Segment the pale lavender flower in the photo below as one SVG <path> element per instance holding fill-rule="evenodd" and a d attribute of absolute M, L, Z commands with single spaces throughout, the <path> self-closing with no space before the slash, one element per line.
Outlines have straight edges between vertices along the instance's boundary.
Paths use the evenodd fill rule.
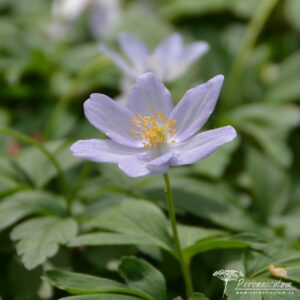
<path fill-rule="evenodd" d="M 125 75 L 134 79 L 141 74 L 148 72 L 152 72 L 156 74 L 161 81 L 166 82 L 174 81 L 184 74 L 193 63 L 207 52 L 209 48 L 208 43 L 200 41 L 184 46 L 182 36 L 177 33 L 171 35 L 159 44 L 157 48 L 151 53 L 141 41 L 135 36 L 129 33 L 121 33 L 119 36 L 119 44 L 126 57 L 124 58 L 109 48 L 105 44 L 100 45 L 100 50 L 111 58 L 112 61 L 123 71 Z"/>
<path fill-rule="evenodd" d="M 54 19 L 49 29 L 50 33 L 53 37 L 60 38 L 64 37 L 72 31 L 74 24 L 83 14 L 87 13 L 91 33 L 95 39 L 108 39 L 118 26 L 121 18 L 121 0 L 54 0 L 52 8 L 52 14 Z"/>
<path fill-rule="evenodd" d="M 129 94 L 127 107 L 102 94 L 93 94 L 84 104 L 84 113 L 91 124 L 111 138 L 104 140 L 94 139 L 77 141 L 71 147 L 74 156 L 91 161 L 118 164 L 119 168 L 132 178 L 157 173 L 166 173 L 171 166 L 189 165 L 204 158 L 223 145 L 236 138 L 236 132 L 233 127 L 227 126 L 203 132 L 197 133 L 206 122 L 213 111 L 217 101 L 223 81 L 223 75 L 218 75 L 207 82 L 187 91 L 179 103 L 173 109 L 171 94 L 154 74 L 148 72 L 138 77 L 136 83 Z"/>

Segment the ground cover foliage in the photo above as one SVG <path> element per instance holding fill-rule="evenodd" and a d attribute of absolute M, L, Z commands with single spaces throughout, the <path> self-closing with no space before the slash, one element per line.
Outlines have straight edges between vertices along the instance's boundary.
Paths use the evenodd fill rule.
<path fill-rule="evenodd" d="M 224 85 L 217 107 L 205 129 L 210 129 L 230 124 L 237 129 L 238 138 L 202 161 L 190 166 L 171 169 L 170 174 L 184 259 L 191 267 L 195 293 L 189 300 L 221 299 L 224 287 L 222 281 L 212 275 L 215 271 L 223 269 L 240 270 L 248 280 L 276 280 L 291 281 L 296 289 L 300 283 L 300 245 L 299 241 L 300 213 L 300 145 L 299 134 L 300 112 L 299 108 L 300 92 L 300 26 L 298 14 L 300 7 L 299 0 L 207 0 L 120 1 L 120 9 L 115 28 L 106 30 L 105 35 L 96 36 L 90 26 L 90 11 L 86 11 L 70 24 L 55 23 L 51 11 L 52 1 L 0 0 L 0 7 L 0 96 L 0 299 L 139 300 L 186 299 L 184 285 L 170 228 L 166 207 L 163 179 L 159 174 L 135 179 L 129 178 L 115 166 L 86 162 L 73 157 L 69 149 L 71 144 L 80 139 L 103 137 L 84 119 L 82 104 L 93 91 L 116 97 L 121 93 L 122 74 L 107 57 L 99 52 L 98 43 L 104 41 L 118 52 L 117 37 L 120 31 L 133 32 L 152 50 L 163 38 L 174 32 L 182 33 L 186 42 L 205 40 L 210 44 L 210 51 L 183 76 L 167 85 L 177 102 L 186 90 L 219 74 L 225 74 Z M 281 295 L 237 296 L 228 282 L 227 299 L 283 299 Z M 285 268 L 284 276 L 279 275 L 275 268 Z M 286 295 L 284 299 L 297 299 L 295 295 Z"/>

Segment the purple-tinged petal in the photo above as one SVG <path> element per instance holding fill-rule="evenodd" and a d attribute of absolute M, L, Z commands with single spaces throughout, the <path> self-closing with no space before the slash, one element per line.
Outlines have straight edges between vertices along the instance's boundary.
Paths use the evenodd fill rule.
<path fill-rule="evenodd" d="M 168 166 L 168 164 L 171 159 L 173 155 L 173 152 L 169 151 L 147 162 L 148 167 L 151 168 L 155 169 L 155 168 L 164 166 Z"/>
<path fill-rule="evenodd" d="M 100 44 L 102 45 L 99 45 L 99 50 L 103 53 L 107 55 L 115 64 L 119 69 L 129 76 L 135 77 L 136 75 L 136 74 L 132 67 L 128 65 L 126 61 L 119 55 L 104 44 Z"/>
<path fill-rule="evenodd" d="M 166 72 L 164 77 L 165 81 L 169 82 L 175 80 L 184 74 L 195 61 L 202 56 L 208 51 L 209 47 L 208 43 L 204 42 L 198 42 L 191 44 L 184 48 L 178 56 L 169 61 L 168 71 Z"/>
<path fill-rule="evenodd" d="M 130 158 L 126 159 L 119 163 L 119 168 L 129 176 L 133 177 L 137 177 L 144 176 L 150 174 L 162 174 L 167 172 L 169 168 L 171 159 L 173 154 L 169 152 L 162 155 L 149 161 L 148 161 L 146 156 L 143 157 L 139 156 L 139 158 L 135 157 Z"/>
<path fill-rule="evenodd" d="M 123 160 L 133 157 L 137 155 L 143 155 L 145 151 L 144 149 L 140 149 L 132 148 L 122 145 L 118 144 L 111 140 L 105 140 L 92 139 L 88 140 L 82 140 L 78 141 L 71 146 L 71 150 L 74 156 L 91 161 L 95 162 L 114 163 L 118 163 Z"/>
<path fill-rule="evenodd" d="M 170 92 L 166 88 L 161 82 L 154 74 L 150 73 L 145 73 L 137 78 L 136 83 L 130 92 L 128 98 L 128 106 L 129 110 L 135 114 L 138 113 L 144 116 L 149 116 L 155 113 L 160 112 L 167 116 L 168 116 L 172 109 L 172 100 Z"/>
<path fill-rule="evenodd" d="M 212 79 L 207 82 L 189 90 L 185 94 L 181 100 L 177 105 L 172 111 L 169 118 L 176 120 L 175 128 L 176 132 L 174 138 L 176 142 L 180 142 L 184 141 L 190 137 L 194 134 L 204 125 L 214 109 L 220 92 L 224 77 L 222 75 L 218 75 Z"/>
<path fill-rule="evenodd" d="M 200 41 L 191 44 L 185 47 L 183 51 L 179 60 L 180 61 L 185 64 L 189 64 L 189 65 L 205 54 L 209 49 L 209 44 L 206 42 L 200 42 Z"/>
<path fill-rule="evenodd" d="M 151 170 L 147 168 L 147 167 L 144 161 L 139 159 L 135 159 L 131 158 L 133 159 L 128 159 L 121 161 L 118 165 L 121 170 L 126 174 L 131 177 L 139 177 L 151 174 Z"/>
<path fill-rule="evenodd" d="M 133 135 L 131 131 L 133 126 L 131 119 L 133 115 L 126 107 L 121 104 L 102 94 L 92 94 L 88 100 L 84 104 L 84 111 L 87 118 L 92 125 L 104 133 L 113 140 L 118 143 L 124 145 L 131 147 L 141 147 L 143 146 L 141 142 L 133 137 Z"/>
<path fill-rule="evenodd" d="M 164 59 L 168 60 L 177 57 L 181 52 L 183 48 L 183 42 L 182 37 L 179 33 L 174 33 L 168 37 L 163 41 L 160 44 L 155 50 L 153 54 L 153 56 L 164 60 Z"/>
<path fill-rule="evenodd" d="M 151 56 L 149 57 L 148 70 L 154 72 L 163 82 L 172 81 L 172 74 L 175 68 L 175 73 L 179 66 L 176 62 L 183 50 L 183 45 L 182 36 L 176 33 L 170 36 L 163 41 L 155 50 Z"/>
<path fill-rule="evenodd" d="M 119 37 L 119 42 L 122 49 L 132 63 L 135 65 L 136 69 L 142 73 L 145 69 L 148 56 L 148 52 L 144 44 L 135 36 L 131 34 L 127 33 L 121 33 Z"/>
<path fill-rule="evenodd" d="M 177 144 L 173 146 L 174 155 L 172 157 L 171 161 L 171 165 L 174 166 L 186 165 L 191 164 L 206 157 L 213 152 L 223 145 L 233 140 L 237 136 L 235 129 L 231 126 L 227 126 L 207 131 L 200 133 L 196 135 L 190 139 L 182 143 Z"/>

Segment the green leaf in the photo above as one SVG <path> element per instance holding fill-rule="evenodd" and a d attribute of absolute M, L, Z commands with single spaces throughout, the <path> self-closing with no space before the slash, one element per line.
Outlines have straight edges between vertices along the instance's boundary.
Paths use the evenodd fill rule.
<path fill-rule="evenodd" d="M 9 124 L 10 118 L 11 117 L 9 111 L 6 110 L 2 108 L 0 108 L 0 126 L 3 127 L 7 126 Z"/>
<path fill-rule="evenodd" d="M 69 246 L 75 247 L 86 246 L 109 246 L 124 245 L 146 245 L 160 247 L 163 245 L 155 239 L 154 239 L 149 236 L 141 234 L 112 233 L 102 232 L 100 233 L 95 233 L 85 234 L 77 237 L 70 241 Z"/>
<path fill-rule="evenodd" d="M 11 162 L 7 159 L 6 155 L 3 157 L 0 156 L 0 167 L 1 171 L 0 176 L 0 199 L 1 199 L 8 195 L 18 191 L 19 189 L 26 188 L 24 187 L 26 186 L 19 182 L 18 177 L 16 170 Z M 0 145 L 1 143 L 1 136 L 0 138 Z M 1 152 L 1 145 L 0 147 L 0 154 Z M 4 142 L 3 145 L 5 145 Z"/>
<path fill-rule="evenodd" d="M 242 130 L 248 135 L 252 137 L 254 141 L 258 144 L 261 149 L 279 165 L 285 168 L 289 167 L 292 161 L 292 157 L 290 149 L 287 145 L 285 139 L 278 135 L 278 132 L 275 131 L 275 128 L 267 127 L 258 125 L 253 123 L 249 123 L 246 128 L 246 124 L 242 125 L 245 127 Z"/>
<path fill-rule="evenodd" d="M 262 273 L 267 271 L 270 265 L 280 266 L 295 262 L 296 261 L 300 261 L 300 255 L 299 251 L 292 248 L 287 245 L 277 241 L 272 242 L 274 243 L 268 245 L 261 251 L 254 251 L 250 249 L 246 249 L 244 260 L 246 275 L 249 277 L 253 277 L 257 276 Z"/>
<path fill-rule="evenodd" d="M 242 249 L 246 248 L 250 246 L 247 242 L 236 239 L 223 237 L 219 237 L 221 238 L 210 238 L 202 240 L 198 242 L 193 245 L 186 248 L 183 251 L 185 258 L 188 262 L 194 255 L 201 253 L 212 250 L 223 249 Z"/>
<path fill-rule="evenodd" d="M 281 214 L 287 207 L 290 200 L 289 189 L 289 177 L 283 169 L 278 166 L 268 157 L 262 153 L 250 147 L 248 150 L 246 161 L 246 166 L 251 183 L 251 190 L 255 199 L 256 215 L 260 222 L 268 222 L 272 216 Z"/>
<path fill-rule="evenodd" d="M 134 294 L 136 293 L 127 287 L 127 286 L 116 281 L 98 277 L 83 274 L 57 270 L 51 270 L 45 273 L 44 279 L 46 280 L 54 286 L 58 288 L 69 292 L 73 294 L 81 294 L 114 293 Z"/>
<path fill-rule="evenodd" d="M 273 102 L 285 102 L 299 100 L 300 98 L 300 90 L 299 92 L 300 79 L 299 74 L 298 76 L 287 80 L 274 83 L 267 91 L 264 97 L 265 102 L 266 101 Z"/>
<path fill-rule="evenodd" d="M 238 231 L 253 231 L 257 229 L 256 225 L 253 221 L 247 214 L 244 209 L 230 203 L 230 198 L 226 196 L 227 189 L 215 183 L 211 184 L 203 181 L 193 179 L 189 177 L 179 176 L 178 177 L 174 176 L 172 179 L 172 187 L 175 205 L 177 211 L 183 214 L 188 213 L 223 227 Z M 163 207 L 165 205 L 165 201 L 162 195 L 163 186 L 160 181 L 158 185 L 150 186 L 146 191 L 146 197 L 154 201 L 159 201 Z"/>
<path fill-rule="evenodd" d="M 286 278 L 298 283 L 300 283 L 300 264 L 296 266 L 292 266 L 285 268 L 287 271 L 287 276 Z"/>
<path fill-rule="evenodd" d="M 94 43 L 83 43 L 85 44 L 80 44 L 76 47 L 72 47 L 68 49 L 62 55 L 57 58 L 61 61 L 59 61 L 59 64 L 64 71 L 68 70 L 68 71 L 76 73 L 86 66 L 86 63 L 97 58 L 98 58 L 99 55 Z"/>
<path fill-rule="evenodd" d="M 238 139 L 235 139 L 233 142 L 229 143 L 216 151 L 205 159 L 198 162 L 193 165 L 193 169 L 196 174 L 202 174 L 207 176 L 213 179 L 220 179 L 223 175 L 226 167 L 229 163 L 231 159 L 231 157 L 233 153 L 236 149 L 239 143 Z"/>
<path fill-rule="evenodd" d="M 296 30 L 300 31 L 300 24 L 299 17 L 298 13 L 300 8 L 300 5 L 298 0 L 288 0 L 284 1 L 285 8 L 284 6 L 284 11 L 287 19 L 290 23 Z"/>
<path fill-rule="evenodd" d="M 146 240 L 152 240 L 168 251 L 172 252 L 173 243 L 169 233 L 167 221 L 162 211 L 155 205 L 147 201 L 126 199 L 112 206 L 88 221 L 88 224 L 95 228 L 99 228 L 105 230 L 113 231 L 126 234 L 133 236 L 135 235 L 139 237 L 145 236 Z"/>
<path fill-rule="evenodd" d="M 244 128 L 242 125 L 246 126 L 252 123 L 258 126 L 266 127 L 270 127 L 279 131 L 279 133 L 287 133 L 291 129 L 295 127 L 299 124 L 300 120 L 299 113 L 299 109 L 295 106 L 291 104 L 284 104 L 262 103 L 255 103 L 241 106 L 231 112 L 230 115 L 231 120 L 238 124 L 235 124 Z"/>
<path fill-rule="evenodd" d="M 292 207 L 292 210 L 286 214 L 275 217 L 272 218 L 272 223 L 276 226 L 284 229 L 284 236 L 291 239 L 295 239 L 295 240 L 299 237 L 300 219 L 299 217 L 300 213 L 300 208 L 298 207 Z"/>
<path fill-rule="evenodd" d="M 226 0 L 228 1 L 220 0 L 200 1 L 190 0 L 177 0 L 173 1 L 170 1 L 167 5 L 163 6 L 162 13 L 163 11 L 164 16 L 170 19 L 189 16 L 199 16 L 211 13 L 220 12 L 232 9 L 235 6 L 233 5 L 239 1 L 235 0 Z"/>
<path fill-rule="evenodd" d="M 290 131 L 300 123 L 300 117 L 299 108 L 293 105 L 287 104 L 259 103 L 261 104 L 252 104 L 244 105 L 232 111 L 228 116 L 230 120 L 229 122 L 240 131 L 248 135 L 270 156 L 280 165 L 283 167 L 287 167 L 291 164 L 292 158 L 290 150 L 285 142 Z"/>
<path fill-rule="evenodd" d="M 0 230 L 1 230 L 15 223 L 21 219 L 33 213 L 65 215 L 65 206 L 64 202 L 62 198 L 56 195 L 41 191 L 21 191 L 5 198 L 0 204 Z"/>
<path fill-rule="evenodd" d="M 190 226 L 179 224 L 178 225 L 178 230 L 181 246 L 182 248 L 186 248 L 195 244 L 197 241 L 208 238 L 213 237 L 224 235 L 224 232 L 220 230 L 202 228 L 200 227 Z"/>
<path fill-rule="evenodd" d="M 264 96 L 264 101 L 275 102 L 281 102 L 296 101 L 300 99 L 299 89 L 300 75 L 300 51 L 295 51 L 281 62 L 275 66 L 271 65 L 267 71 L 265 81 L 269 80 L 270 81 Z"/>
<path fill-rule="evenodd" d="M 139 300 L 143 298 L 138 297 L 123 295 L 109 294 L 105 294 L 103 295 L 92 295 L 78 296 L 74 296 L 66 297 L 58 299 L 59 300 Z"/>
<path fill-rule="evenodd" d="M 35 147 L 30 147 L 26 149 L 17 157 L 16 162 L 19 167 L 25 172 L 35 185 L 36 187 L 40 188 L 46 185 L 50 180 L 54 178 L 57 173 L 53 165 L 49 160 L 40 150 Z M 51 141 L 44 145 L 56 158 L 60 165 L 63 171 L 66 171 L 79 164 L 81 161 L 72 156 L 69 149 L 69 145 L 62 141 Z"/>
<path fill-rule="evenodd" d="M 144 260 L 134 257 L 124 257 L 121 261 L 119 268 L 120 273 L 130 288 L 143 292 L 151 296 L 153 300 L 166 300 L 167 295 L 166 288 L 166 283 L 164 278 L 162 274 L 156 269 Z"/>
<path fill-rule="evenodd" d="M 298 77 L 299 73 L 300 63 L 300 51 L 296 50 L 286 57 L 277 66 L 277 75 L 276 82 L 273 84 L 277 83 L 278 84 L 282 81 L 286 81 L 293 78 Z"/>
<path fill-rule="evenodd" d="M 133 2 L 128 7 L 124 14 L 119 28 L 122 28 L 123 31 L 131 32 L 141 39 L 148 47 L 153 49 L 167 36 L 171 33 L 173 29 L 167 21 L 158 14 L 152 10 L 146 9 L 144 5 L 138 1 L 139 2 Z M 158 33 L 153 36 L 153 32 Z M 140 24 L 140 26 L 136 26 L 136 24 Z"/>
<path fill-rule="evenodd" d="M 71 219 L 63 219 L 56 217 L 41 217 L 39 218 L 35 218 L 22 223 L 16 226 L 11 233 L 11 240 L 18 241 L 17 246 L 17 253 L 22 256 L 22 261 L 27 269 L 32 269 L 41 264 L 49 257 L 54 256 L 57 252 L 60 244 L 65 244 L 77 234 L 77 224 L 75 220 Z"/>
<path fill-rule="evenodd" d="M 190 298 L 188 299 L 190 300 L 209 300 L 204 294 L 200 293 L 196 293 Z"/>

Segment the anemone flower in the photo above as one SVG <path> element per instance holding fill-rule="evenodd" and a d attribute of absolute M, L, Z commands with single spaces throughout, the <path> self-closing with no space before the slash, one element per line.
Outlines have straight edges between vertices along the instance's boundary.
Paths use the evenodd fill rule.
<path fill-rule="evenodd" d="M 74 23 L 84 15 L 87 14 L 90 29 L 92 36 L 96 39 L 108 39 L 119 24 L 121 16 L 121 0 L 54 0 L 52 7 L 53 22 L 50 27 L 50 33 L 53 37 L 60 38 L 64 37 L 74 29 Z"/>
<path fill-rule="evenodd" d="M 110 138 L 103 140 L 99 139 L 79 140 L 70 147 L 74 156 L 96 162 L 118 164 L 119 168 L 131 177 L 137 177 L 149 174 L 166 173 L 171 166 L 189 165 L 204 158 L 236 137 L 236 132 L 233 127 L 227 126 L 199 133 L 198 132 L 205 123 L 213 111 L 217 101 L 223 81 L 223 75 L 218 75 L 207 82 L 187 91 L 179 103 L 173 109 L 171 94 L 155 75 L 150 72 L 139 76 L 128 97 L 128 103 L 127 107 L 102 94 L 92 94 L 84 104 L 84 111 L 87 118 L 92 125 L 104 133 Z"/>
<path fill-rule="evenodd" d="M 151 54 L 147 49 L 145 45 L 135 36 L 129 33 L 120 33 L 119 38 L 120 47 L 127 59 L 124 58 L 110 49 L 105 44 L 100 45 L 100 50 L 108 56 L 109 56 L 119 69 L 121 69 L 127 77 L 135 79 L 138 76 L 148 72 L 152 72 L 156 74 L 161 81 L 166 82 L 174 81 L 184 74 L 193 63 L 207 52 L 209 48 L 208 43 L 200 41 L 184 46 L 182 36 L 177 33 L 171 35 L 161 42 L 155 50 Z"/>

